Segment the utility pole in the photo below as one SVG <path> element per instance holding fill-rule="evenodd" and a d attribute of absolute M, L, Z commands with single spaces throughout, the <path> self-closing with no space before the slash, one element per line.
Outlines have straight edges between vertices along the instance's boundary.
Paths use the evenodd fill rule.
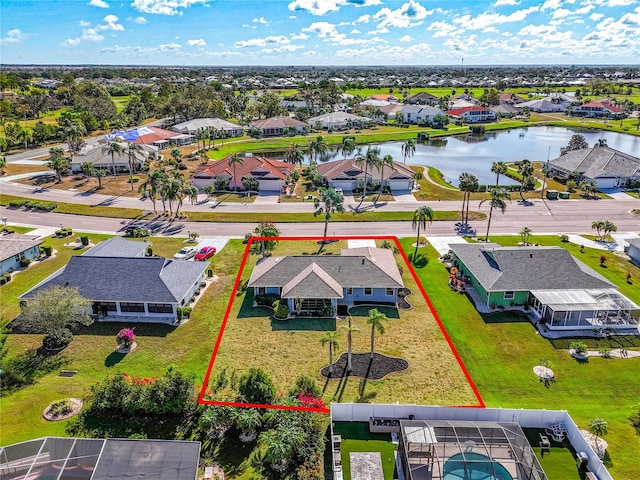
<path fill-rule="evenodd" d="M 544 199 L 544 193 L 546 185 L 546 181 L 548 173 L 549 167 L 549 159 L 551 146 L 549 146 L 548 151 L 547 159 L 545 169 L 544 167 L 544 171 L 543 184 L 541 194 L 541 199 Z"/>

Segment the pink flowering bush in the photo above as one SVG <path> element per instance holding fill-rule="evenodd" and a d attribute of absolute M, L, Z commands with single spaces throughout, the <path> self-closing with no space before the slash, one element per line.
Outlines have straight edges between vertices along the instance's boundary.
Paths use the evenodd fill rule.
<path fill-rule="evenodd" d="M 121 347 L 125 348 L 129 348 L 135 341 L 135 335 L 132 329 L 126 328 L 122 328 L 118 333 L 116 337 L 117 344 Z"/>
<path fill-rule="evenodd" d="M 302 407 L 323 409 L 327 407 L 325 403 L 321 398 L 315 398 L 312 394 L 308 393 L 300 393 L 297 397 L 299 402 Z"/>

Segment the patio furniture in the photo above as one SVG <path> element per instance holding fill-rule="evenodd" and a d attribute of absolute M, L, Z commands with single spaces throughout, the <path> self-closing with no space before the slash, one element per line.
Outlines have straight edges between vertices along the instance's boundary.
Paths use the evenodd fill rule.
<path fill-rule="evenodd" d="M 539 445 L 543 453 L 545 451 L 550 452 L 550 443 L 549 438 L 545 435 L 539 434 L 540 438 L 540 440 Z"/>

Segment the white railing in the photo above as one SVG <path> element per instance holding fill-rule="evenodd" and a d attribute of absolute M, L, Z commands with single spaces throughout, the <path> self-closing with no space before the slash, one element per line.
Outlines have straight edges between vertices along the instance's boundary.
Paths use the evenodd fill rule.
<path fill-rule="evenodd" d="M 514 422 L 525 428 L 544 428 L 548 425 L 562 423 L 566 428 L 566 435 L 576 452 L 583 452 L 587 453 L 589 471 L 597 475 L 598 480 L 614 480 L 595 452 L 579 431 L 578 427 L 566 411 L 554 410 L 509 409 L 495 408 L 464 408 L 398 404 L 331 403 L 331 422 L 369 422 L 370 417 L 407 419 L 411 415 L 417 420 L 483 421 L 506 422 Z"/>

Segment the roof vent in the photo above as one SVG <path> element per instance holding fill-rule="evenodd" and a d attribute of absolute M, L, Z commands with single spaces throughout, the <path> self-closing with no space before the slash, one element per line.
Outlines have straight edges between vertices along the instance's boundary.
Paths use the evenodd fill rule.
<path fill-rule="evenodd" d="M 531 253 L 529 253 L 529 257 L 532 258 L 533 256 L 533 254 Z"/>
<path fill-rule="evenodd" d="M 364 265 L 365 261 L 365 259 L 366 258 L 362 257 L 362 263 L 360 264 Z"/>

